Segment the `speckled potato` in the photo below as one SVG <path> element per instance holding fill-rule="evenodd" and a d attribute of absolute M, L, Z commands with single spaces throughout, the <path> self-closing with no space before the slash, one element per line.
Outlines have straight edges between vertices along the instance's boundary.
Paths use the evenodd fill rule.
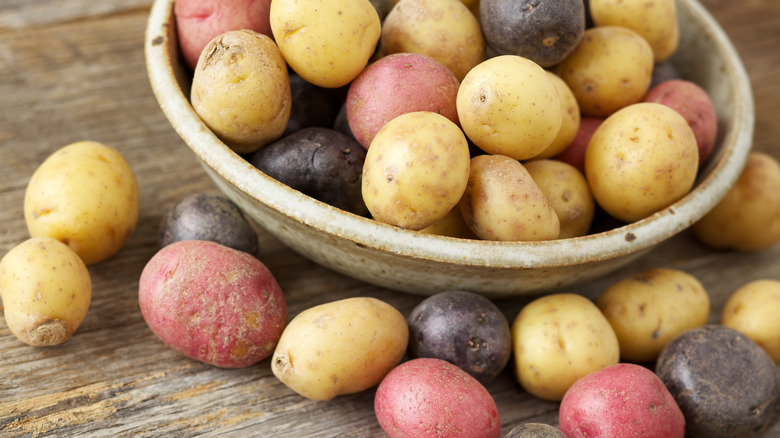
<path fill-rule="evenodd" d="M 285 60 L 274 41 L 268 36 L 247 30 L 227 32 L 211 40 L 201 54 L 194 72 L 190 97 L 193 108 L 207 126 L 226 144 L 239 154 L 250 153 L 280 137 L 286 128 L 291 112 L 291 97 L 289 77 Z"/>
<path fill-rule="evenodd" d="M 524 306 L 512 324 L 513 349 L 514 355 L 513 363 L 515 375 L 519 383 L 526 391 L 539 398 L 552 401 L 560 401 L 569 387 L 581 377 L 611 365 L 618 363 L 620 354 L 618 340 L 612 327 L 594 303 L 581 295 L 566 293 L 559 293 L 538 298 Z"/>
<path fill-rule="evenodd" d="M 520 161 L 501 155 L 480 155 L 472 158 L 467 188 L 458 206 L 466 223 L 479 238 L 486 240 L 521 241 L 533 241 L 557 239 L 560 231 L 560 221 L 552 205 Z"/>
<path fill-rule="evenodd" d="M 660 62 L 665 60 L 675 53 L 679 44 L 679 28 L 675 0 L 655 0 L 651 2 L 614 0 L 590 0 L 589 5 L 590 14 L 596 26 L 606 26 L 610 25 L 626 27 L 636 32 L 648 42 L 653 50 L 655 62 Z"/>
<path fill-rule="evenodd" d="M 563 113 L 561 102 L 554 82 L 545 70 L 528 59 L 512 55 L 505 55 L 491 58 L 474 67 L 464 78 L 458 91 L 457 102 L 458 117 L 465 133 L 479 148 L 488 153 L 505 155 L 518 160 L 529 159 L 539 154 L 551 145 L 561 129 Z"/>
<path fill-rule="evenodd" d="M 32 346 L 51 346 L 60 344 L 69 339 L 83 321 L 90 305 L 92 288 L 90 275 L 86 266 L 73 250 L 59 241 L 48 237 L 34 237 L 23 242 L 11 249 L 0 261 L 0 296 L 6 324 L 11 332 L 21 341 Z"/>
<path fill-rule="evenodd" d="M 567 238 L 580 236 L 588 234 L 595 212 L 595 204 L 586 180 L 583 174 L 572 165 L 558 160 L 550 159 L 534 160 L 524 163 L 525 168 L 550 202 L 558 217 L 560 224 L 560 230 L 558 238 Z"/>
<path fill-rule="evenodd" d="M 90 141 L 83 141 L 70 144 L 58 150 L 46 159 L 34 172 L 26 189 L 24 201 L 24 212 L 26 224 L 32 237 L 51 237 L 64 243 L 74 250 L 87 265 L 95 264 L 112 256 L 124 246 L 134 231 L 138 221 L 139 209 L 139 192 L 134 173 L 125 159 L 118 151 L 101 143 Z"/>
<path fill-rule="evenodd" d="M 581 114 L 577 100 L 570 88 L 562 79 L 552 72 L 547 71 L 556 88 L 562 107 L 562 120 L 560 129 L 557 135 L 550 145 L 540 153 L 534 156 L 535 159 L 551 158 L 563 152 L 575 139 L 580 128 Z"/>
<path fill-rule="evenodd" d="M 594 133 L 588 145 L 585 156 L 585 174 L 595 200 L 609 215 L 626 222 L 632 222 L 646 217 L 672 204 L 688 193 L 693 186 L 697 174 L 699 160 L 697 143 L 693 133 L 686 120 L 673 109 L 659 103 L 637 103 L 622 109 L 607 118 Z"/>
<path fill-rule="evenodd" d="M 579 44 L 572 53 L 553 69 L 569 86 L 576 97 L 582 113 L 587 116 L 605 117 L 626 106 L 640 101 L 649 88 L 651 82 L 654 63 L 652 48 L 639 34 L 627 28 L 618 26 L 600 26 L 586 30 Z"/>
<path fill-rule="evenodd" d="M 479 21 L 469 9 L 459 0 L 400 0 L 386 17 L 382 27 L 380 46 L 382 55 L 405 52 L 418 53 L 430 56 L 448 67 L 459 81 L 475 66 L 486 59 L 486 46 Z"/>
<path fill-rule="evenodd" d="M 757 279 L 742 286 L 729 297 L 723 309 L 721 316 L 721 324 L 737 331 L 752 339 L 766 351 L 776 364 L 780 362 L 780 309 L 780 281 L 772 279 Z"/>
<path fill-rule="evenodd" d="M 270 13 L 270 25 L 275 40 L 290 67 L 298 74 L 309 82 L 322 87 L 334 88 L 346 85 L 363 70 L 374 52 L 381 33 L 381 21 L 376 9 L 369 0 L 276 0 L 271 2 Z"/>
<path fill-rule="evenodd" d="M 700 220 L 692 226 L 693 235 L 707 246 L 717 249 L 732 249 L 742 251 L 755 251 L 767 249 L 780 242 L 780 164 L 775 157 L 759 152 L 751 152 L 748 157 L 746 164 L 738 180 L 721 201 Z"/>
<path fill-rule="evenodd" d="M 710 313 L 710 303 L 708 294 L 701 283 L 693 276 L 683 271 L 657 267 L 623 279 L 608 287 L 599 297 L 596 304 L 610 323 L 616 334 L 620 345 L 621 358 L 626 361 L 639 362 L 650 362 L 656 359 L 666 344 L 672 339 L 683 332 L 706 324 Z"/>
<path fill-rule="evenodd" d="M 354 297 L 322 304 L 305 310 L 293 318 L 283 332 L 272 358 L 271 367 L 273 374 L 288 387 L 302 396 L 316 400 L 328 400 L 337 396 L 359 392 L 378 384 L 390 370 L 400 362 L 406 350 L 409 337 L 408 327 L 404 316 L 392 306 L 378 299 L 367 297 Z"/>
<path fill-rule="evenodd" d="M 464 192 L 469 176 L 469 152 L 467 140 L 457 125 L 442 115 L 425 111 L 404 114 L 390 121 L 379 131 L 370 145 L 366 155 L 362 178 L 362 196 L 369 211 L 376 220 L 404 228 L 417 230 L 427 227 L 443 217 L 457 204 Z"/>

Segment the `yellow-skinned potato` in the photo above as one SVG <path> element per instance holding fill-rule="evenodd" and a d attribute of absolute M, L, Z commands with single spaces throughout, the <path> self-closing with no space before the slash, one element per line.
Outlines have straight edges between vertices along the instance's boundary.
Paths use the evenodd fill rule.
<path fill-rule="evenodd" d="M 478 238 L 466 224 L 460 212 L 459 208 L 456 206 L 442 218 L 430 225 L 418 231 L 425 233 L 451 237 L 476 239 Z"/>
<path fill-rule="evenodd" d="M 675 53 L 679 44 L 679 28 L 675 0 L 655 0 L 651 2 L 639 1 L 609 0 L 590 0 L 589 7 L 590 13 L 594 23 L 598 26 L 614 25 L 629 28 L 636 32 L 648 42 L 653 50 L 655 62 L 660 62 L 668 58 Z"/>
<path fill-rule="evenodd" d="M 721 324 L 731 328 L 745 335 L 757 343 L 768 353 L 775 363 L 780 363 L 780 311 L 780 281 L 772 279 L 757 279 L 742 286 L 729 297 L 723 309 L 721 316 Z"/>
<path fill-rule="evenodd" d="M 381 22 L 376 10 L 368 0 L 273 0 L 270 7 L 270 24 L 274 38 L 288 64 L 296 73 L 309 82 L 315 85 L 328 88 L 334 88 L 346 85 L 362 71 L 373 54 L 381 33 Z"/>
<path fill-rule="evenodd" d="M 567 84 L 562 79 L 552 72 L 547 71 L 556 88 L 562 107 L 562 122 L 559 132 L 551 144 L 540 153 L 533 157 L 535 159 L 551 158 L 563 152 L 574 141 L 580 128 L 581 112 L 575 96 Z"/>
<path fill-rule="evenodd" d="M 39 237 L 26 240 L 9 251 L 0 262 L 0 291 L 6 324 L 12 333 L 23 342 L 33 346 L 51 346 L 60 344 L 69 339 L 82 322 L 88 310 L 91 300 L 91 280 L 87 267 L 74 251 L 59 241 L 48 237 Z"/>
<path fill-rule="evenodd" d="M 709 296 L 701 283 L 693 276 L 683 271 L 672 269 L 659 268 L 648 270 L 621 280 L 610 286 L 601 294 L 596 303 L 612 326 L 618 338 L 622 359 L 635 362 L 647 362 L 654 361 L 669 341 L 684 331 L 702 326 L 707 323 L 710 312 Z"/>
<path fill-rule="evenodd" d="M 558 238 L 567 238 L 581 236 L 588 233 L 595 214 L 595 204 L 584 176 L 580 171 L 570 164 L 555 159 L 536 159 L 523 164 L 533 179 L 551 203 L 560 221 L 560 232 Z"/>
<path fill-rule="evenodd" d="M 134 231 L 137 224 L 139 211 L 139 196 L 137 182 L 130 166 L 118 151 L 98 142 L 84 141 L 68 145 L 58 150 L 46 159 L 34 172 L 26 189 L 24 201 L 24 212 L 26 224 L 32 237 L 50 237 L 69 245 L 87 265 L 100 262 L 115 254 L 123 247 Z"/>
<path fill-rule="evenodd" d="M 202 53 L 195 68 L 190 96 L 193 108 L 207 126 L 227 145 L 240 154 L 251 153 L 281 136 L 289 120 L 292 102 L 287 65 L 278 47 L 270 37 L 248 30 L 240 30 L 225 33 L 211 40 Z"/>
<path fill-rule="evenodd" d="M 515 376 L 522 387 L 534 396 L 551 401 L 560 401 L 568 388 L 581 377 L 619 362 L 619 344 L 613 329 L 594 303 L 581 295 L 564 293 L 544 296 L 529 303 L 521 309 L 511 326 L 514 357 L 513 362 Z"/>
<path fill-rule="evenodd" d="M 488 59 L 475 67 L 464 78 L 458 91 L 456 104 L 459 118 L 463 131 L 482 150 L 490 154 L 500 154 L 519 160 L 525 160 L 538 155 L 552 144 L 561 129 L 563 113 L 561 102 L 555 85 L 549 74 L 534 62 L 522 57 L 513 55 L 504 55 Z"/>
<path fill-rule="evenodd" d="M 378 299 L 367 297 L 355 297 L 323 304 L 305 310 L 292 319 L 283 332 L 272 357 L 271 368 L 276 377 L 295 392 L 305 397 L 316 400 L 328 400 L 337 396 L 359 392 L 378 384 L 387 373 L 400 362 L 406 350 L 408 342 L 408 327 L 404 316 L 392 306 Z"/>

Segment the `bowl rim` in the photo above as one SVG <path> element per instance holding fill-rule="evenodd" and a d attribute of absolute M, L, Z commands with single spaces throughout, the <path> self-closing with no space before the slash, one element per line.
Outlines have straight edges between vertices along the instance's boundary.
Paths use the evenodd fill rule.
<path fill-rule="evenodd" d="M 733 85 L 735 123 L 720 140 L 720 157 L 705 177 L 700 179 L 692 191 L 670 206 L 644 219 L 602 232 L 578 237 L 532 242 L 491 241 L 466 239 L 428 234 L 396 227 L 340 210 L 301 193 L 264 174 L 228 147 L 211 132 L 194 111 L 179 85 L 172 64 L 177 53 L 171 53 L 168 39 L 176 37 L 172 21 L 174 0 L 153 0 L 145 36 L 145 53 L 147 72 L 153 92 L 163 112 L 175 130 L 201 162 L 249 197 L 299 223 L 364 247 L 401 256 L 451 264 L 498 268 L 553 268 L 610 259 L 647 249 L 691 226 L 716 204 L 735 183 L 745 164 L 752 142 L 755 115 L 751 84 L 738 53 L 719 24 L 697 0 L 678 0 L 677 4 L 686 8 L 711 31 L 714 42 L 730 61 L 725 73 Z"/>

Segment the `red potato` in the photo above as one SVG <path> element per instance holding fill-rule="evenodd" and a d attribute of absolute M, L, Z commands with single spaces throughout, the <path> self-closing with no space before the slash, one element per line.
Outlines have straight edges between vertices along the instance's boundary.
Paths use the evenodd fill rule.
<path fill-rule="evenodd" d="M 162 342 L 179 353 L 196 360 L 224 368 L 236 368 L 250 366 L 271 355 L 287 323 L 287 306 L 282 291 L 272 274 L 263 263 L 249 254 L 209 241 L 188 240 L 173 243 L 163 248 L 152 257 L 143 270 L 139 282 L 139 304 L 144 318 L 149 327 Z"/>
<path fill-rule="evenodd" d="M 176 0 L 174 7 L 174 14 L 176 22 L 179 46 L 186 64 L 194 70 L 201 52 L 212 39 L 225 32 L 235 30 L 249 29 L 259 33 L 271 36 L 269 17 L 270 6 L 271 0 Z"/>
<path fill-rule="evenodd" d="M 674 399 L 660 378 L 648 369 L 639 365 L 627 363 L 620 363 L 602 369 L 581 378 L 571 386 L 562 399 L 559 411 L 559 427 L 568 438 L 588 437 L 593 438 L 605 437 L 614 438 L 632 437 L 659 438 L 683 438 L 685 433 L 685 419 Z"/>
<path fill-rule="evenodd" d="M 455 365 L 440 359 L 430 358 L 419 358 L 402 363 L 388 373 L 378 386 L 374 401 L 375 414 L 381 427 L 391 438 L 402 437 L 433 437 L 442 438 L 461 437 L 466 438 L 499 437 L 501 424 L 496 403 L 486 388 L 473 377 Z"/>
<path fill-rule="evenodd" d="M 600 124 L 603 122 L 603 118 L 589 117 L 581 117 L 578 131 L 572 143 L 562 152 L 556 156 L 554 158 L 572 165 L 580 171 L 584 173 L 584 162 L 585 152 L 591 137 Z"/>

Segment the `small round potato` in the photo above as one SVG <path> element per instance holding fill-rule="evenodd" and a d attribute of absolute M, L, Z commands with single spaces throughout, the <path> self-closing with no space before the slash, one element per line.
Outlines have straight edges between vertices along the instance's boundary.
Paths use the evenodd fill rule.
<path fill-rule="evenodd" d="M 421 111 L 403 114 L 387 123 L 376 135 L 367 152 L 362 177 L 362 195 L 368 210 L 376 220 L 407 229 L 420 230 L 443 218 L 457 204 L 464 192 L 469 178 L 469 152 L 467 140 L 457 125 L 445 117 L 432 112 Z"/>
<path fill-rule="evenodd" d="M 442 218 L 430 225 L 418 231 L 425 233 L 459 238 L 478 239 L 478 238 L 465 222 L 458 207 L 456 206 Z"/>
<path fill-rule="evenodd" d="M 637 362 L 647 362 L 654 361 L 668 342 L 673 338 L 683 332 L 706 324 L 710 313 L 710 303 L 708 294 L 700 282 L 693 276 L 683 271 L 672 269 L 657 268 L 648 270 L 621 280 L 607 288 L 600 296 L 596 303 L 611 325 L 618 338 L 622 360 Z"/>
<path fill-rule="evenodd" d="M 596 26 L 607 26 L 611 25 L 625 27 L 634 31 L 644 38 L 650 45 L 653 51 L 655 62 L 660 62 L 665 60 L 675 53 L 679 44 L 679 27 L 675 0 L 655 0 L 651 2 L 614 0 L 590 0 L 589 5 L 590 14 Z"/>
<path fill-rule="evenodd" d="M 0 295 L 6 323 L 10 331 L 21 341 L 32 346 L 51 346 L 60 344 L 69 339 L 85 318 L 91 301 L 92 283 L 87 267 L 73 250 L 59 241 L 48 237 L 33 237 L 12 248 L 0 261 Z"/>
<path fill-rule="evenodd" d="M 34 172 L 26 189 L 24 201 L 24 213 L 27 226 L 32 237 L 51 237 L 64 243 L 74 250 L 87 265 L 95 264 L 112 256 L 124 246 L 134 231 L 137 224 L 139 212 L 139 192 L 134 173 L 125 159 L 118 151 L 99 142 L 83 141 L 70 144 L 58 150 L 46 159 Z"/>
<path fill-rule="evenodd" d="M 524 163 L 526 169 L 544 194 L 551 203 L 560 221 L 560 230 L 558 238 L 567 238 L 587 235 L 595 214 L 595 204 L 586 180 L 583 174 L 573 166 L 567 163 L 552 159 L 535 160 Z"/>
<path fill-rule="evenodd" d="M 551 401 L 560 401 L 569 387 L 581 377 L 611 365 L 618 363 L 620 354 L 618 340 L 612 327 L 595 304 L 579 294 L 559 293 L 538 298 L 523 307 L 512 325 L 515 376 L 522 387 L 534 396 Z"/>
<path fill-rule="evenodd" d="M 581 121 L 581 112 L 575 96 L 567 84 L 562 79 L 548 70 L 548 74 L 552 80 L 556 88 L 562 107 L 562 120 L 561 127 L 558 134 L 549 146 L 540 153 L 533 157 L 537 159 L 551 158 L 563 152 L 575 139 L 579 130 Z"/>
<path fill-rule="evenodd" d="M 721 324 L 731 328 L 747 336 L 761 346 L 772 358 L 775 363 L 780 363 L 780 281 L 772 279 L 758 279 L 750 282 L 742 286 L 729 297 L 723 309 L 721 317 Z"/>

